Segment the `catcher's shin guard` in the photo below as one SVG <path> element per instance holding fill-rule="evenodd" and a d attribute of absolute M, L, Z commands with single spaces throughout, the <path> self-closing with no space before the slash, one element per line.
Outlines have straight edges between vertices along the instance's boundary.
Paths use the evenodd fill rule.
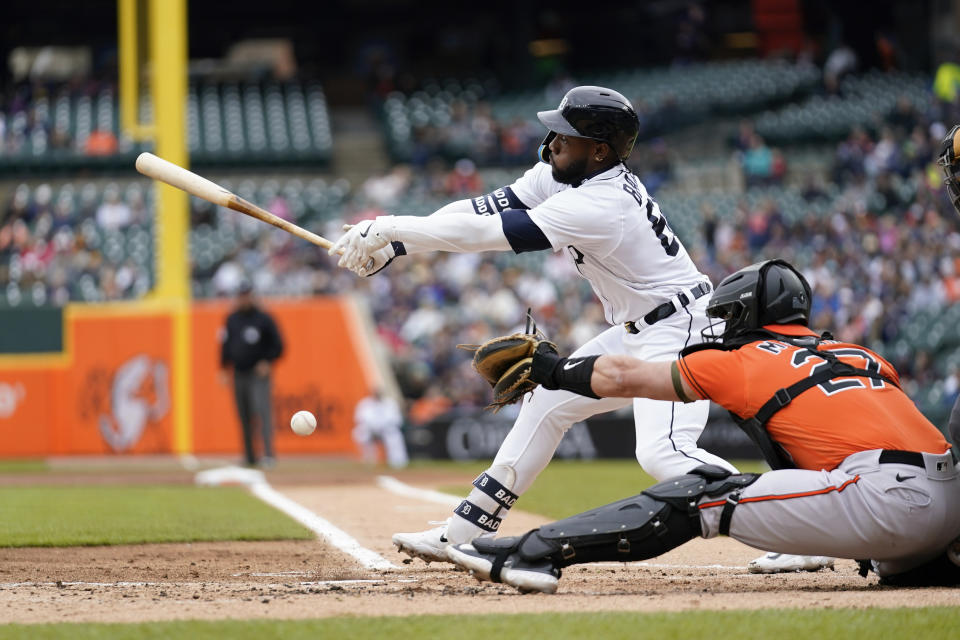
<path fill-rule="evenodd" d="M 702 497 L 736 493 L 756 480 L 760 474 L 733 474 L 717 465 L 701 465 L 690 473 L 661 482 L 637 495 L 543 526 L 520 539 L 516 539 L 516 547 L 510 553 L 518 553 L 526 563 L 549 558 L 557 568 L 579 563 L 605 561 L 633 561 L 656 557 L 702 534 L 698 505 Z"/>

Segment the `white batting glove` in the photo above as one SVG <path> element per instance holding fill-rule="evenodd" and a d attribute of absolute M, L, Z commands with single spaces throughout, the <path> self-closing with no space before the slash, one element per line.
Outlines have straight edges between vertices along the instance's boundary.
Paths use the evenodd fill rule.
<path fill-rule="evenodd" d="M 368 266 L 375 252 L 389 245 L 391 241 L 386 232 L 388 225 L 380 219 L 363 221 L 352 227 L 330 248 L 329 254 L 333 255 L 342 251 L 338 266 L 357 272 L 361 269 Z"/>
<path fill-rule="evenodd" d="M 396 255 L 396 250 L 393 243 L 390 243 L 373 253 L 368 261 L 358 268 L 350 268 L 354 273 L 361 277 L 369 277 L 382 270 L 393 260 Z"/>

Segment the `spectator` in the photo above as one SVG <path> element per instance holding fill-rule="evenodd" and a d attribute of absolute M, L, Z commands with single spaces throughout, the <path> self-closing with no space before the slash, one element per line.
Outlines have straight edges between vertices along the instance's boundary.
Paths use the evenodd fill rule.
<path fill-rule="evenodd" d="M 30 208 L 30 188 L 25 184 L 20 184 L 16 188 L 3 218 L 3 222 L 8 224 L 14 222 L 15 220 L 22 219 L 28 222 L 32 220 L 33 212 Z"/>
<path fill-rule="evenodd" d="M 946 103 L 952 103 L 956 102 L 960 85 L 960 65 L 955 61 L 958 56 L 954 55 L 952 60 L 945 61 L 939 65 L 936 71 L 933 84 L 933 91 L 935 96 L 940 100 Z"/>
<path fill-rule="evenodd" d="M 96 129 L 90 133 L 87 139 L 84 150 L 88 156 L 107 156 L 116 154 L 118 149 L 118 142 L 116 137 L 112 132 L 99 129 Z"/>
<path fill-rule="evenodd" d="M 454 405 L 445 390 L 439 384 L 435 383 L 429 386 L 423 395 L 412 403 L 408 415 L 410 422 L 414 425 L 423 425 L 428 423 L 447 412 Z"/>
<path fill-rule="evenodd" d="M 742 164 L 745 180 L 748 187 L 762 185 L 768 183 L 773 174 L 773 154 L 760 135 L 754 133 L 750 139 L 748 149 L 743 153 Z"/>
<path fill-rule="evenodd" d="M 127 227 L 132 221 L 133 217 L 130 207 L 120 199 L 119 186 L 114 183 L 110 183 L 104 190 L 103 201 L 97 209 L 96 214 L 96 220 L 99 226 L 104 229 L 109 230 L 119 229 Z"/>
<path fill-rule="evenodd" d="M 837 94 L 840 90 L 840 82 L 844 76 L 857 70 L 858 63 L 857 54 L 847 45 L 842 43 L 829 54 L 824 64 L 824 85 L 827 92 L 831 94 Z"/>
<path fill-rule="evenodd" d="M 456 162 L 454 169 L 447 175 L 445 189 L 447 195 L 454 196 L 470 196 L 478 193 L 483 189 L 483 184 L 476 170 L 474 162 L 466 158 L 462 158 Z"/>
<path fill-rule="evenodd" d="M 673 177 L 673 159 L 668 147 L 662 138 L 656 138 L 650 142 L 647 151 L 643 156 L 644 166 L 639 172 L 642 181 L 651 194 L 655 194 L 658 189 Z"/>

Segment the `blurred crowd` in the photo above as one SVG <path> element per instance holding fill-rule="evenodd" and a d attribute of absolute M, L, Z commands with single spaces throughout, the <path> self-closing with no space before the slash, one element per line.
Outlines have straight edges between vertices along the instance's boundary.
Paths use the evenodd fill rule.
<path fill-rule="evenodd" d="M 750 207 L 745 198 L 732 218 L 719 216 L 706 204 L 694 232 L 682 238 L 698 265 L 716 282 L 729 273 L 761 258 L 782 257 L 800 266 L 815 289 L 814 327 L 833 329 L 837 338 L 871 345 L 888 354 L 915 390 L 944 374 L 935 354 L 921 349 L 900 353 L 888 348 L 905 334 L 917 313 L 939 311 L 960 300 L 960 226 L 942 188 L 942 175 L 932 160 L 947 129 L 960 119 L 955 105 L 932 99 L 927 110 L 904 100 L 886 120 L 853 130 L 836 148 L 827 180 L 809 180 L 801 190 L 811 209 L 798 217 L 785 216 L 771 198 Z M 314 247 L 255 221 L 193 201 L 193 227 L 203 226 L 231 248 L 222 255 L 193 250 L 194 293 L 198 296 L 229 295 L 246 276 L 260 293 L 295 295 L 358 292 L 365 297 L 391 357 L 413 421 L 424 421 L 453 407 L 477 407 L 489 402 L 489 388 L 470 369 L 470 352 L 456 347 L 522 328 L 529 306 L 539 326 L 567 352 L 604 329 L 603 312 L 565 254 L 434 254 L 402 257 L 381 274 L 363 280 L 335 267 L 335 261 Z M 101 197 L 63 187 L 55 195 L 51 188 L 16 189 L 0 213 L 0 300 L 7 304 L 62 304 L 69 300 L 107 300 L 140 297 L 151 285 L 150 209 L 142 189 L 109 184 Z M 386 213 L 429 213 L 446 202 L 479 194 L 509 183 L 522 169 L 482 174 L 470 159 L 448 164 L 430 150 L 430 145 L 463 145 L 492 154 L 515 154 L 515 161 L 531 164 L 531 149 L 543 134 L 518 121 L 514 129 L 497 128 L 480 102 L 471 110 L 457 107 L 450 128 L 416 133 L 423 160 L 396 167 L 355 187 L 344 205 L 314 229 L 327 237 L 338 237 L 342 223 Z M 733 135 L 748 187 L 782 183 L 790 152 L 769 150 L 747 121 Z M 639 147 L 637 171 L 652 190 L 669 187 L 673 176 L 667 143 L 656 139 Z M 283 217 L 294 218 L 281 193 L 268 205 Z M 946 370 L 949 393 L 957 393 L 957 371 Z"/>
<path fill-rule="evenodd" d="M 445 121 L 442 126 L 429 122 L 415 123 L 411 128 L 411 145 L 408 162 L 415 168 L 428 170 L 440 163 L 466 158 L 482 166 L 514 166 L 527 164 L 531 156 L 531 149 L 535 149 L 544 138 L 544 129 L 526 114 L 520 117 L 501 119 L 495 118 L 490 103 L 484 100 L 471 101 L 455 100 L 451 102 L 449 121 Z M 677 128 L 684 121 L 674 99 L 668 99 L 653 105 L 640 97 L 633 100 L 640 122 L 640 140 L 647 140 Z M 560 103 L 561 93 L 549 103 Z"/>
<path fill-rule="evenodd" d="M 115 83 L 84 79 L 69 84 L 19 83 L 0 93 L 0 156 L 35 155 L 61 151 L 73 152 L 88 156 L 108 156 L 117 152 L 121 144 L 114 132 L 114 103 Z M 75 131 L 70 130 L 70 99 L 75 99 L 82 107 L 76 116 Z"/>
<path fill-rule="evenodd" d="M 101 198 L 92 184 L 77 194 L 72 184 L 63 185 L 55 200 L 50 184 L 41 184 L 32 194 L 25 184 L 15 189 L 5 210 L 0 213 L 0 303 L 13 306 L 23 303 L 63 305 L 70 300 L 96 301 L 137 298 L 143 296 L 151 287 L 149 258 L 153 243 L 150 231 L 152 221 L 141 184 L 130 184 L 123 195 L 119 185 L 112 183 L 105 187 Z"/>

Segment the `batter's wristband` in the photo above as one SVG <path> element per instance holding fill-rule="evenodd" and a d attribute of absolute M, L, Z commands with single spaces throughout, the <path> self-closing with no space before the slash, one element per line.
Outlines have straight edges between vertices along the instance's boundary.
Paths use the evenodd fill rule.
<path fill-rule="evenodd" d="M 561 389 L 599 400 L 599 396 L 594 393 L 591 386 L 591 379 L 595 363 L 600 356 L 596 355 L 587 357 L 563 358 L 558 360 L 552 372 L 552 380 L 553 386 L 547 388 Z"/>

